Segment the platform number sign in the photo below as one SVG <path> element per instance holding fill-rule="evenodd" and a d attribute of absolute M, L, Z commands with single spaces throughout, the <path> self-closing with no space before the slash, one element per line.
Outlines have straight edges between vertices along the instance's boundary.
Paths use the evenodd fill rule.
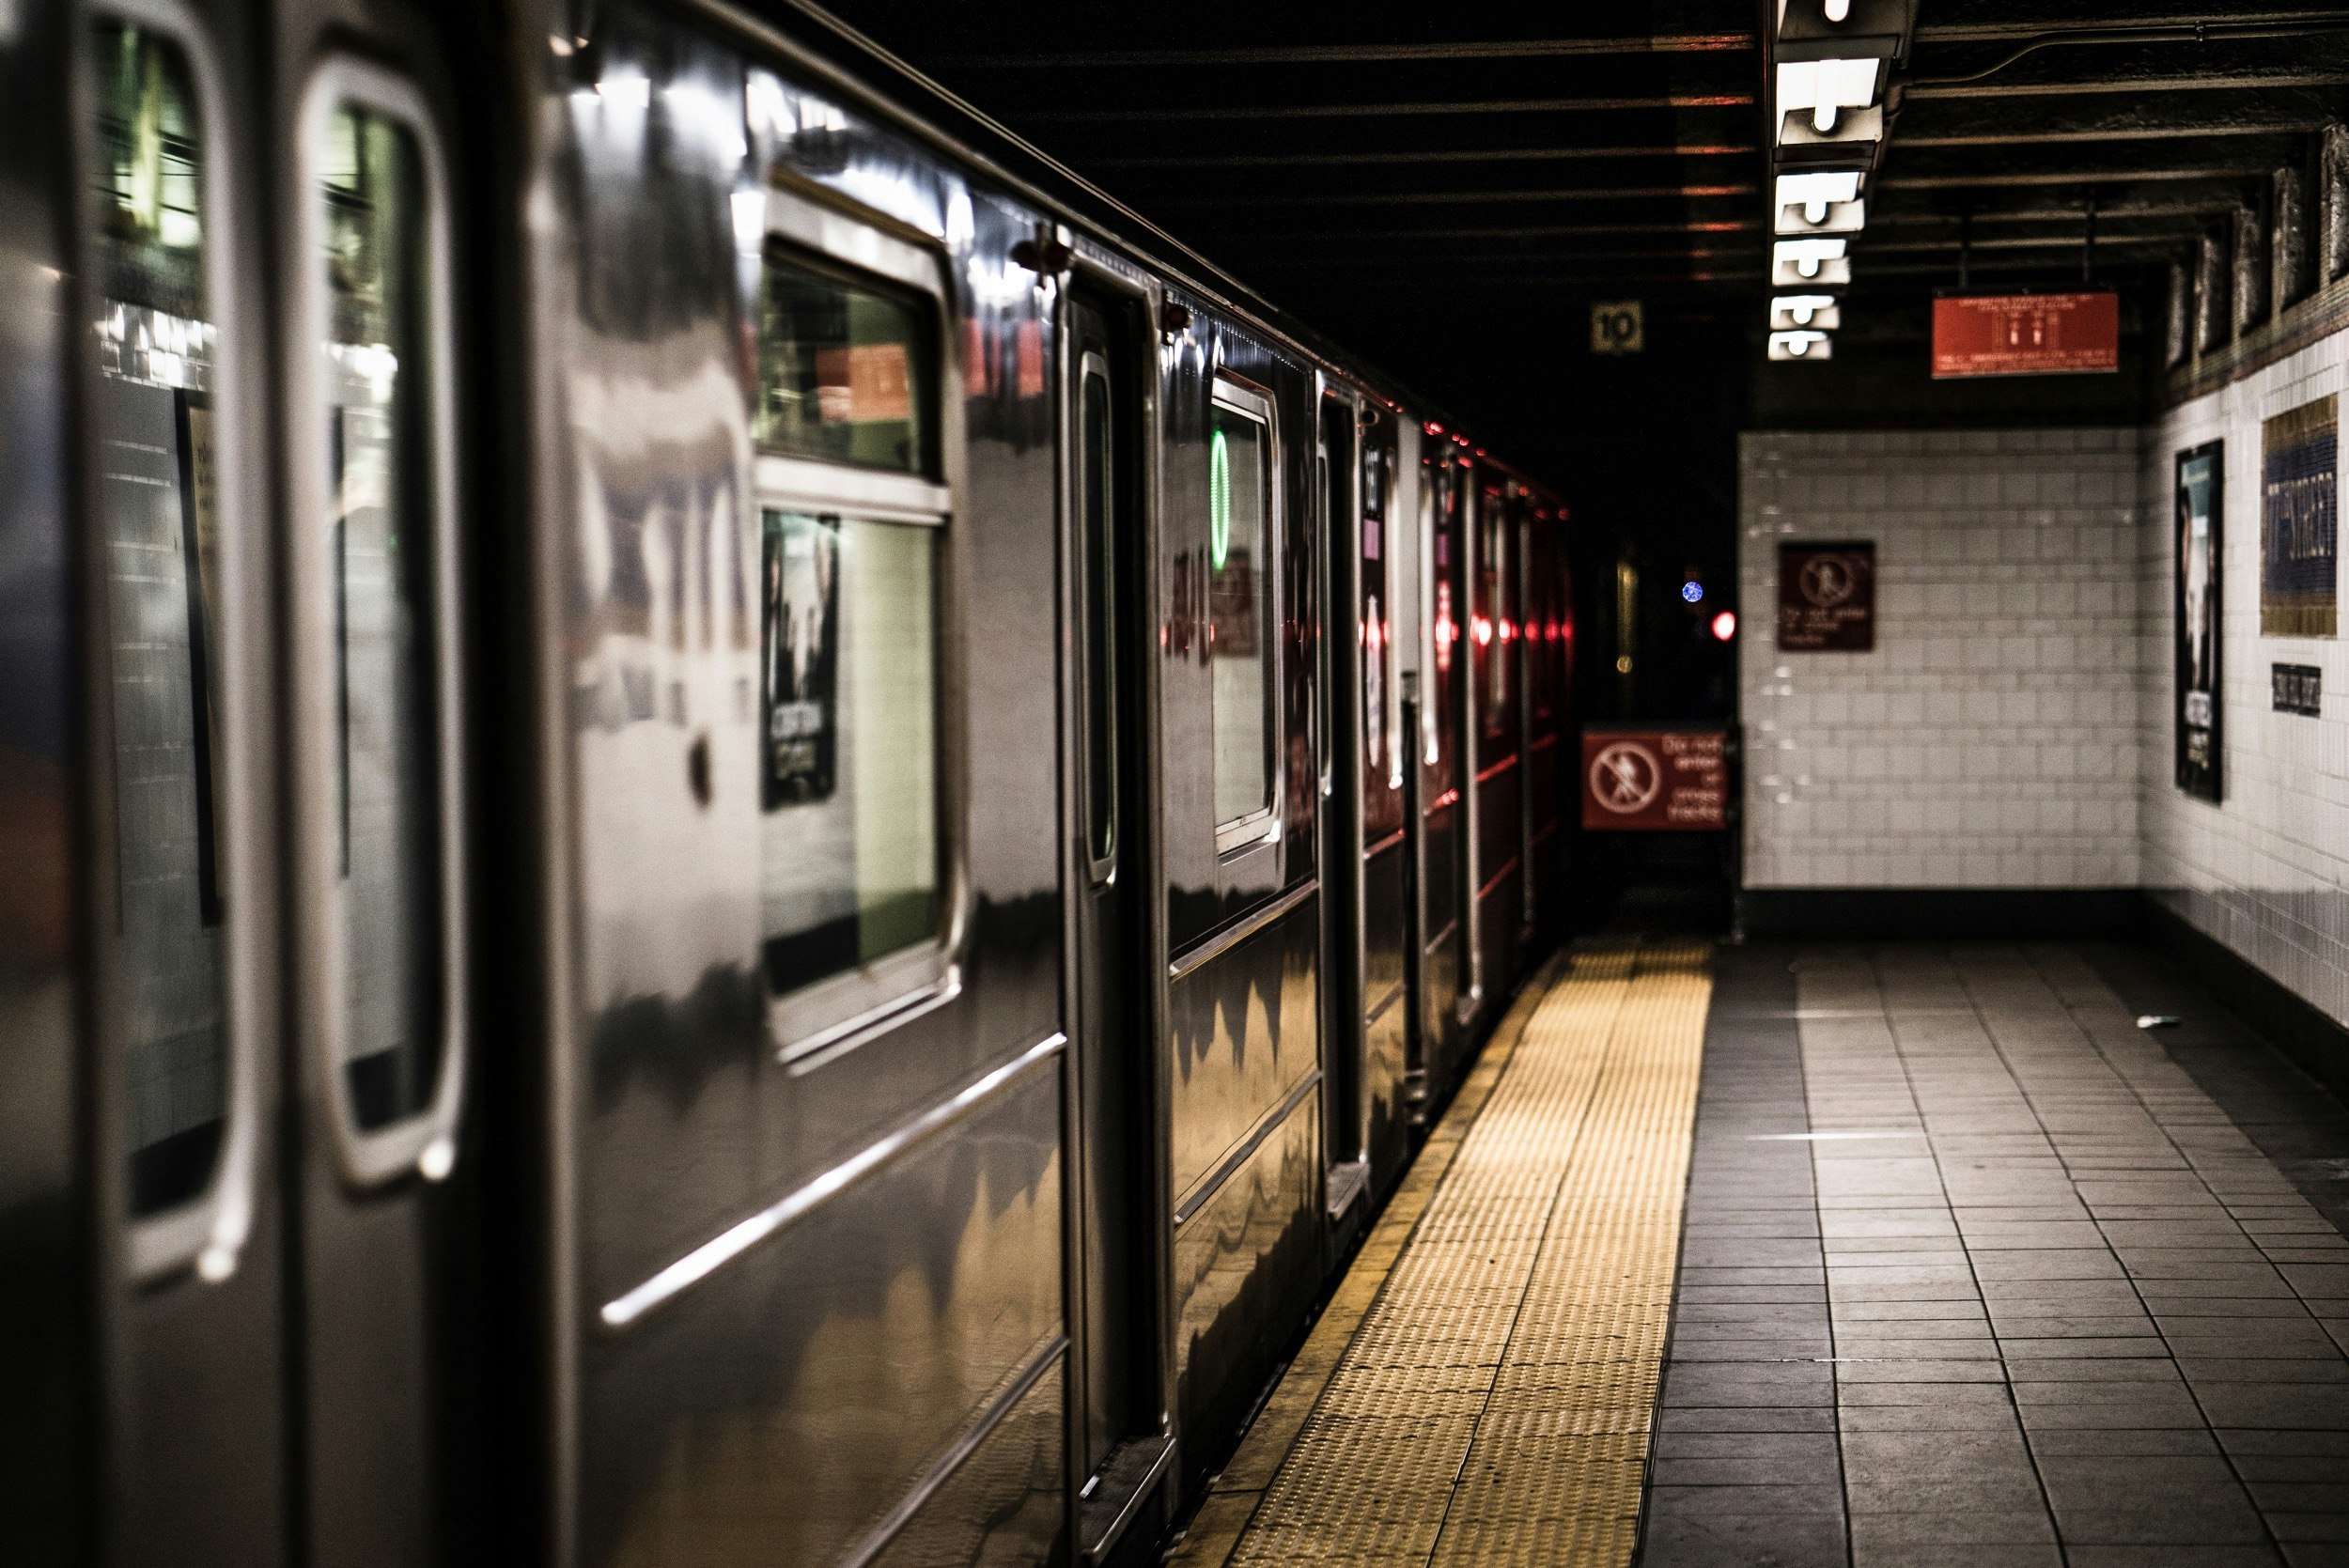
<path fill-rule="evenodd" d="M 1597 355 L 1624 355 L 1641 353 L 1644 347 L 1643 303 L 1640 300 L 1610 303 L 1594 303 L 1591 308 L 1591 351 Z"/>

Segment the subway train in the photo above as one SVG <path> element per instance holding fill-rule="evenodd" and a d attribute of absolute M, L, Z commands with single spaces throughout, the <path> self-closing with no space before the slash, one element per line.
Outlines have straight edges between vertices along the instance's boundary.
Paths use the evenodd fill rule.
<path fill-rule="evenodd" d="M 1571 915 L 1571 607 L 1563 505 L 1415 398 L 817 10 L 701 0 L 19 0 L 0 8 L 0 1376 L 8 1561 L 260 1568 L 424 1563 L 926 1565 L 1129 1560 L 1151 1551 L 1205 1485 L 1498 1014 Z"/>

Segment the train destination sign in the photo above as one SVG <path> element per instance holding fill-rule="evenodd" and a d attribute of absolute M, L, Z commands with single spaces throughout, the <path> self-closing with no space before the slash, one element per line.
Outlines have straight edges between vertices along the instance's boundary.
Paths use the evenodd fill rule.
<path fill-rule="evenodd" d="M 1720 728 L 1651 729 L 1592 728 L 1584 730 L 1582 753 L 1582 826 L 1589 831 L 1717 831 L 1725 827 L 1728 783 L 1726 731 Z"/>
<path fill-rule="evenodd" d="M 1779 618 L 1777 646 L 1785 651 L 1869 651 L 1873 650 L 1875 571 L 1873 542 L 1781 543 L 1779 551 Z"/>
<path fill-rule="evenodd" d="M 1937 379 L 2034 374 L 2114 372 L 2118 371 L 2119 302 L 2115 291 L 2000 295 L 1944 295 L 1934 300 L 1932 376 Z"/>

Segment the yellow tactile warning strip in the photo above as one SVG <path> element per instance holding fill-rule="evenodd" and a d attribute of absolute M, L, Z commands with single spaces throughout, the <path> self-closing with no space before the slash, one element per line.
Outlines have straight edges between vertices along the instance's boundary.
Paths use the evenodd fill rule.
<path fill-rule="evenodd" d="M 1578 950 L 1563 975 L 1530 988 L 1398 1191 L 1306 1346 L 1199 1513 L 1174 1560 L 1188 1568 L 1248 1568 L 1280 1562 L 1627 1564 L 1636 1542 L 1639 1501 L 1671 1303 L 1709 982 L 1706 949 L 1702 943 L 1624 940 Z"/>

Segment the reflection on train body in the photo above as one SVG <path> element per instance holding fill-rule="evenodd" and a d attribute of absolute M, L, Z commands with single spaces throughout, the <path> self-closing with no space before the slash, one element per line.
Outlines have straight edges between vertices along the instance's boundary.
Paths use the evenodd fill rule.
<path fill-rule="evenodd" d="M 1568 899 L 1555 758 L 1568 715 L 1562 506 L 1194 256 L 1092 221 L 1096 198 L 873 51 L 801 14 L 634 0 L 453 8 L 404 0 L 31 0 L 0 33 L 0 81 L 81 83 L 1 102 L 0 208 L 25 218 L 8 298 L 49 287 L 75 327 L 47 338 L 12 314 L 0 393 L 28 416 L 12 426 L 23 487 L 0 500 L 1 638 L 28 678 L 0 698 L 0 796 L 29 898 L 0 921 L 0 1017 L 24 1043 L 2 1241 L 37 1284 L 14 1311 L 70 1348 L 33 1388 L 57 1443 L 14 1468 L 51 1484 L 24 1561 L 928 1564 L 1142 1559 L 1198 1490 Z"/>

